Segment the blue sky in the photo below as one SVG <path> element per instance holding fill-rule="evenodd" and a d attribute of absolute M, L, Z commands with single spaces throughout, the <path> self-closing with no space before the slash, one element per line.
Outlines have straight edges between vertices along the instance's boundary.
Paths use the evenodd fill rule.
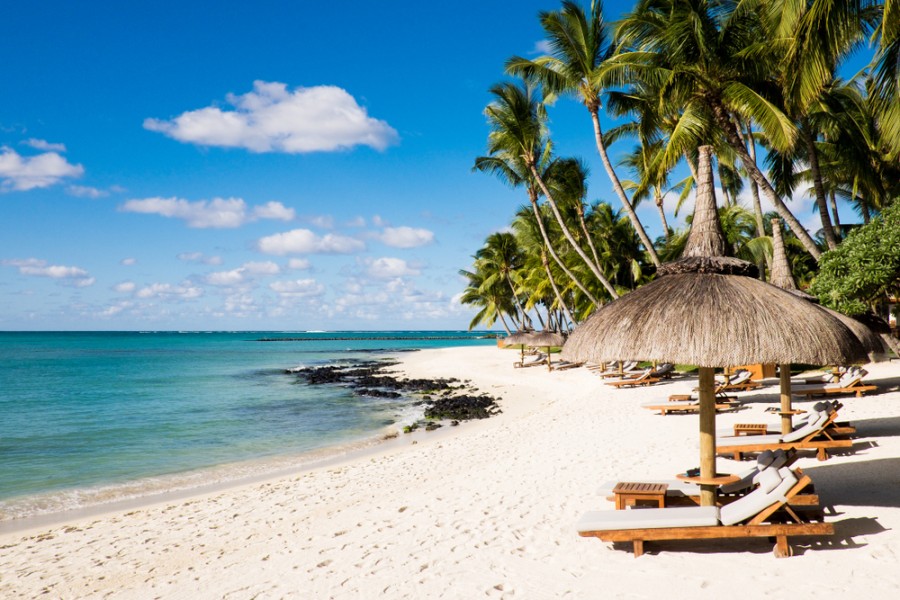
<path fill-rule="evenodd" d="M 6 57 L 0 106 L 0 329 L 70 330 L 219 329 L 465 329 L 474 311 L 455 302 L 464 285 L 456 271 L 467 266 L 486 235 L 506 226 L 525 197 L 485 175 L 470 172 L 474 158 L 484 152 L 487 130 L 482 111 L 509 55 L 536 55 L 542 39 L 536 12 L 560 7 L 558 2 L 404 2 L 362 3 L 337 0 L 330 2 L 167 2 L 13 3 L 0 21 L 0 53 Z M 551 124 L 558 153 L 584 157 L 592 168 L 591 197 L 616 201 L 596 154 L 586 111 L 572 101 L 561 101 L 553 111 Z M 653 236 L 660 233 L 653 206 L 639 209 Z M 615 17 L 627 3 L 606 2 L 608 16 Z M 797 201 L 797 215 L 808 221 L 813 214 Z"/>

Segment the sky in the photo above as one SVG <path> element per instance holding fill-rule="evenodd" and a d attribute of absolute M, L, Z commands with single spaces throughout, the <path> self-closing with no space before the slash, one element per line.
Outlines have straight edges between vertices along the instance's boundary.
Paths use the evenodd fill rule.
<path fill-rule="evenodd" d="M 489 233 L 504 229 L 527 197 L 487 175 L 471 172 L 474 159 L 485 151 L 488 130 L 483 113 L 491 85 L 503 80 L 503 64 L 511 55 L 538 56 L 545 48 L 537 13 L 560 8 L 560 2 L 511 1 L 270 2 L 74 2 L 58 1 L 11 3 L 0 21 L 0 55 L 4 56 L 0 117 L 0 330 L 364 330 L 465 329 L 476 311 L 457 302 L 466 282 L 458 275 Z M 591 170 L 589 199 L 618 203 L 597 155 L 587 110 L 572 100 L 562 100 L 551 110 L 551 129 L 558 154 L 585 158 Z M 638 208 L 651 236 L 662 233 L 654 206 Z M 791 205 L 802 222 L 814 225 L 810 200 L 799 198 Z M 608 19 L 618 17 L 631 3 L 605 2 Z M 632 142 L 622 142 L 612 153 L 628 151 Z"/>

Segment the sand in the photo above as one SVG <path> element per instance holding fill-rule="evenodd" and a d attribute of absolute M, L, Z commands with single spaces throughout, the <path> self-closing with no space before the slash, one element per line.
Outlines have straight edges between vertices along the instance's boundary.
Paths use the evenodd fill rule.
<path fill-rule="evenodd" d="M 402 371 L 412 376 L 455 376 L 469 379 L 482 391 L 501 397 L 502 416 L 463 425 L 441 436 L 408 438 L 347 462 L 200 496 L 97 516 L 76 518 L 60 525 L 0 535 L 0 597 L 101 598 L 659 598 L 898 598 L 900 590 L 900 361 L 867 366 L 871 379 L 887 391 L 862 398 L 845 398 L 841 416 L 859 427 L 854 449 L 819 463 L 812 455 L 797 462 L 812 478 L 838 534 L 827 539 L 792 539 L 795 556 L 777 560 L 767 539 L 647 543 L 647 554 L 636 559 L 627 548 L 576 535 L 573 525 L 585 510 L 612 509 L 612 504 L 597 494 L 598 483 L 611 479 L 668 478 L 698 463 L 697 416 L 659 416 L 639 407 L 641 402 L 689 392 L 697 380 L 684 379 L 645 388 L 614 390 L 584 368 L 549 373 L 545 368 L 512 369 L 518 354 L 491 347 L 469 347 L 402 354 Z M 738 422 L 777 422 L 764 408 L 778 404 L 777 385 L 742 394 L 746 408 L 717 418 L 719 428 Z M 739 468 L 720 459 L 723 470 Z"/>

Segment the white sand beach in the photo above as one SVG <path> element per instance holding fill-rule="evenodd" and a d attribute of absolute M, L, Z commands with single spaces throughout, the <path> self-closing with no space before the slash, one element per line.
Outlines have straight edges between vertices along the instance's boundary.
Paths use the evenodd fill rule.
<path fill-rule="evenodd" d="M 609 479 L 669 478 L 698 463 L 697 416 L 659 416 L 639 407 L 642 402 L 692 390 L 697 379 L 686 378 L 644 388 L 615 390 L 585 368 L 550 372 L 543 368 L 512 369 L 517 353 L 490 347 L 430 350 L 400 355 L 403 370 L 408 376 L 469 378 L 480 391 L 501 397 L 502 416 L 466 424 L 440 435 L 425 434 L 339 464 L 195 497 L 0 536 L 0 598 L 21 598 L 615 598 L 898 598 L 900 589 L 900 361 L 866 366 L 882 392 L 860 398 L 844 397 L 841 417 L 859 428 L 854 448 L 820 463 L 810 454 L 797 462 L 812 479 L 837 531 L 830 539 L 791 539 L 795 556 L 777 560 L 768 539 L 647 543 L 646 554 L 636 559 L 628 547 L 577 536 L 574 526 L 583 511 L 614 508 L 596 489 Z M 764 408 L 778 404 L 777 382 L 741 395 L 745 408 L 718 416 L 719 428 L 739 422 L 777 422 Z M 732 461 L 720 460 L 720 470 L 737 469 Z"/>

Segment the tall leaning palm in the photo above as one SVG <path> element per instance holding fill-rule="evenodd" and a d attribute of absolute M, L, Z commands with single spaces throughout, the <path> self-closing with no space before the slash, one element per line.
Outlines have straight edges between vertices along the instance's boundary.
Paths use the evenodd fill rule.
<path fill-rule="evenodd" d="M 811 255 L 817 259 L 822 253 L 813 239 L 777 193 L 748 151 L 740 128 L 735 124 L 753 120 L 773 147 L 784 150 L 792 147 L 797 137 L 797 127 L 779 108 L 771 96 L 776 86 L 768 63 L 746 57 L 746 50 L 756 44 L 765 31 L 752 10 L 722 11 L 726 4 L 713 0 L 640 0 L 633 12 L 625 16 L 617 28 L 617 41 L 624 50 L 604 63 L 603 75 L 610 80 L 626 84 L 631 77 L 648 78 L 661 83 L 662 101 L 681 108 L 679 123 L 668 142 L 673 156 L 682 154 L 686 146 L 694 147 L 712 142 L 708 136 L 712 133 L 731 147 L 746 171 Z"/>
<path fill-rule="evenodd" d="M 601 1 L 597 0 L 592 1 L 589 15 L 577 4 L 570 0 L 564 0 L 562 11 L 542 11 L 539 15 L 540 21 L 546 33 L 552 53 L 533 60 L 515 56 L 508 60 L 506 67 L 507 72 L 539 81 L 551 93 L 575 95 L 580 98 L 590 114 L 594 131 L 595 142 L 605 169 L 621 202 L 653 263 L 657 265 L 661 264 L 655 248 L 645 231 L 618 177 L 608 154 L 599 117 L 602 89 L 600 73 L 602 63 L 613 52 L 608 42 Z"/>
<path fill-rule="evenodd" d="M 543 194 L 557 221 L 565 238 L 613 299 L 618 297 L 616 290 L 578 243 L 568 228 L 550 189 L 539 168 L 546 159 L 548 147 L 544 140 L 545 124 L 542 103 L 535 98 L 534 90 L 528 86 L 521 86 L 508 82 L 492 86 L 491 92 L 495 99 L 486 107 L 485 112 L 492 130 L 489 136 L 489 154 L 509 162 L 521 160 L 527 174 Z M 530 195 L 529 199 L 536 206 L 538 197 Z M 481 169 L 478 159 L 474 168 Z"/>

